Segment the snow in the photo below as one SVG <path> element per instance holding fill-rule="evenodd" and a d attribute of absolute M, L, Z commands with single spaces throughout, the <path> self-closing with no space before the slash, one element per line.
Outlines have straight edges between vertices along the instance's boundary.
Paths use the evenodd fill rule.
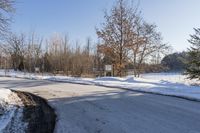
<path fill-rule="evenodd" d="M 11 93 L 11 91 L 7 89 L 0 89 L 0 107 L 2 111 L 2 113 L 1 111 L 2 116 L 0 116 L 0 132 L 2 131 L 9 122 L 11 117 L 13 113 L 14 112 L 6 113 L 6 109 L 7 111 L 8 109 L 6 102 L 10 101 L 9 100 L 9 96 Z"/>
<path fill-rule="evenodd" d="M 15 126 L 14 123 L 18 124 L 18 122 L 21 122 L 22 113 L 23 109 L 19 107 L 22 103 L 19 97 L 14 93 L 10 90 L 8 89 L 0 88 L 0 108 L 1 112 L 0 119 L 0 132 L 2 132 L 7 131 L 6 127 L 10 125 L 8 124 L 12 124 L 13 125 L 11 126 Z M 18 129 L 14 127 L 11 128 L 18 130 Z M 10 128 L 9 131 L 7 132 L 10 132 Z M 12 118 L 16 117 L 15 118 L 15 119 Z M 23 124 L 20 125 L 23 126 Z M 17 113 L 17 118 L 16 116 Z M 12 123 L 11 122 L 12 120 Z"/>
<path fill-rule="evenodd" d="M 145 92 L 173 96 L 185 98 L 192 100 L 200 101 L 200 86 L 195 86 L 192 84 L 199 84 L 199 81 L 186 79 L 186 76 L 182 75 L 179 73 L 158 73 L 142 74 L 140 78 L 136 78 L 132 76 L 125 77 L 121 78 L 117 77 L 101 77 L 93 79 L 94 78 L 82 78 L 62 76 L 52 76 L 47 74 L 43 75 L 27 73 L 25 74 L 21 72 L 16 72 L 12 70 L 8 72 L 6 76 L 17 78 L 24 78 L 36 80 L 46 80 L 56 82 L 76 83 L 74 84 L 66 84 L 65 86 L 62 84 L 52 86 L 48 85 L 48 87 L 44 85 L 42 90 L 40 85 L 40 87 L 33 88 L 29 90 L 34 92 L 43 96 L 48 99 L 52 99 L 52 97 L 66 98 L 66 96 L 71 97 L 82 95 L 86 96 L 92 94 L 92 96 L 99 92 L 103 91 L 103 88 L 109 90 L 107 91 L 113 90 L 117 90 L 114 88 L 119 88 L 137 91 L 139 92 Z M 2 117 L 0 115 L 0 133 L 4 129 L 6 125 L 8 125 L 11 120 L 13 116 L 21 116 L 14 114 L 13 110 L 17 109 L 13 106 L 7 107 L 6 102 L 13 103 L 9 105 L 16 105 L 16 97 L 12 95 L 11 91 L 6 89 L 2 90 L 0 88 L 0 102 L 3 101 L 4 106 L 7 110 Z M 62 124 L 67 122 L 65 120 L 69 121 L 69 119 L 65 119 L 61 116 L 65 116 L 66 113 L 69 109 L 66 103 L 75 102 L 79 105 L 77 101 L 83 100 L 81 99 L 77 99 L 73 101 L 68 101 L 68 98 L 67 101 L 62 101 L 56 105 L 58 103 L 50 100 L 50 103 L 59 113 L 58 117 L 60 118 L 57 125 L 61 127 L 57 128 L 58 132 L 59 131 L 65 128 L 59 128 L 66 126 L 66 124 Z M 111 95 L 116 92 L 110 93 L 112 92 L 107 92 L 100 95 Z M 0 70 L 0 76 L 5 76 L 5 72 L 2 70 Z M 99 90 L 97 86 L 114 87 L 112 88 L 107 88 L 101 87 Z M 80 113 L 76 113 L 72 115 L 73 119 L 77 114 L 80 114 L 81 119 L 81 113 Z M 86 84 L 83 86 L 75 85 L 77 84 Z M 69 88 L 73 88 L 72 91 L 74 92 L 70 92 Z M 91 99 L 87 98 L 87 102 L 88 101 L 93 99 L 93 96 Z M 88 89 L 94 92 L 88 92 Z M 141 93 L 139 93 L 139 95 L 144 95 Z M 121 89 L 116 91 L 122 91 Z M 71 108 L 76 107 L 75 105 Z M 85 85 L 90 85 L 86 87 Z M 63 113 L 63 108 L 65 110 Z M 74 112 L 70 110 L 69 112 Z M 65 107 L 62 106 L 65 105 Z M 77 108 L 74 109 L 77 110 Z"/>
<path fill-rule="evenodd" d="M 180 73 L 149 73 L 147 74 L 142 74 L 141 77 L 145 79 L 152 79 L 159 80 L 168 81 L 174 83 L 180 83 L 188 85 L 196 85 L 200 84 L 200 81 L 193 79 L 194 80 L 189 80 L 186 75 L 184 75 Z"/>
<path fill-rule="evenodd" d="M 9 95 L 11 94 L 11 91 L 8 89 L 0 89 L 0 100 L 2 101 L 3 100 L 7 100 Z"/>
<path fill-rule="evenodd" d="M 158 73 L 144 74 L 139 78 L 134 78 L 133 76 L 123 77 L 125 78 L 113 77 L 103 77 L 94 79 L 90 78 L 81 78 L 62 76 L 57 76 L 41 75 L 26 73 L 10 71 L 11 72 L 7 72 L 7 76 L 22 78 L 45 80 L 60 82 L 75 83 L 79 84 L 94 85 L 100 86 L 113 87 L 127 89 L 137 91 L 152 93 L 166 95 L 175 96 L 200 101 L 200 86 L 194 86 L 194 84 L 199 84 L 199 81 L 186 79 L 186 76 L 183 75 L 179 73 Z M 5 72 L 1 69 L 0 73 L 1 77 L 5 75 Z"/>
<path fill-rule="evenodd" d="M 96 84 L 108 87 L 115 87 L 127 89 L 144 92 L 148 92 L 153 93 L 166 95 L 182 97 L 183 98 L 187 98 L 192 100 L 196 100 L 200 101 L 200 87 L 187 85 L 180 83 L 173 83 L 168 81 L 160 80 L 153 80 L 141 78 L 135 78 L 134 80 L 128 79 L 127 79 L 123 81 L 95 81 Z"/>
<path fill-rule="evenodd" d="M 200 107 L 198 102 L 193 102 L 186 100 L 182 100 L 177 98 L 165 97 L 157 95 L 148 94 L 129 91 L 122 89 L 111 88 L 92 85 L 84 85 L 64 83 L 51 82 L 44 80 L 29 80 L 10 78 L 4 77 L 6 78 L 1 78 L 2 82 L 6 84 L 5 86 L 10 86 L 9 83 L 14 83 L 18 82 L 16 87 L 14 89 L 31 93 L 39 96 L 46 99 L 50 106 L 54 108 L 57 115 L 57 119 L 56 124 L 55 133 L 65 133 L 69 132 L 74 133 L 90 133 L 101 132 L 108 133 L 133 132 L 141 132 L 154 133 L 158 131 L 162 132 L 163 131 L 171 133 L 173 132 L 182 133 L 189 131 L 200 131 L 199 120 L 200 122 L 200 117 L 195 117 L 200 115 Z M 131 81 L 133 79 L 129 78 L 127 79 Z M 9 79 L 11 81 L 6 83 Z M 30 85 L 25 85 L 29 83 Z"/>

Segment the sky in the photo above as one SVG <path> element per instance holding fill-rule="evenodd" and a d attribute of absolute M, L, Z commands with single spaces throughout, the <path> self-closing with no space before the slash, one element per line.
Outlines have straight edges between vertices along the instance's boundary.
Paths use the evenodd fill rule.
<path fill-rule="evenodd" d="M 16 12 L 13 17 L 13 22 L 11 26 L 12 31 L 19 33 L 27 33 L 34 32 L 43 38 L 47 38 L 55 34 L 59 33 L 63 35 L 67 35 L 71 42 L 78 40 L 82 44 L 86 43 L 86 38 L 90 37 L 94 42 L 97 41 L 97 35 L 96 37 L 95 27 L 101 27 L 101 23 L 104 22 L 104 11 L 110 9 L 114 4 L 116 0 L 16 0 Z M 189 35 L 194 33 L 193 28 L 200 28 L 200 10 L 199 6 L 200 4 L 200 0 L 140 0 L 139 10 L 140 9 L 143 17 L 147 22 L 156 24 L 159 32 L 161 32 L 164 39 L 163 42 L 170 44 L 174 50 L 179 52 L 187 49 L 191 45 L 186 41 L 190 38 Z"/>

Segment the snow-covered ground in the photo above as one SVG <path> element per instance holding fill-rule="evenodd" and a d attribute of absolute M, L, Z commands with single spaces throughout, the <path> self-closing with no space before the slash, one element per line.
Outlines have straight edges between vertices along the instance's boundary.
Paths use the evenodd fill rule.
<path fill-rule="evenodd" d="M 5 129 L 6 125 L 8 125 L 8 122 L 11 120 L 12 116 L 12 112 L 15 110 L 10 108 L 13 108 L 8 106 L 10 105 L 7 104 L 8 100 L 9 102 L 9 96 L 11 93 L 11 91 L 7 89 L 1 90 L 0 88 L 0 132 L 4 131 L 2 130 Z M 12 110 L 11 112 L 8 110 Z"/>
<path fill-rule="evenodd" d="M 90 85 L 94 90 L 96 94 L 95 86 L 93 85 L 100 86 L 104 86 L 108 87 L 121 88 L 137 91 L 146 92 L 165 95 L 176 96 L 193 100 L 197 100 L 200 101 L 200 86 L 195 86 L 192 84 L 198 84 L 199 81 L 191 80 L 187 80 L 185 76 L 178 73 L 158 73 L 144 74 L 139 78 L 135 78 L 132 76 L 122 78 L 116 77 L 104 77 L 92 79 L 93 78 L 77 78 L 73 77 L 61 76 L 40 75 L 18 72 L 10 71 L 6 73 L 6 77 L 7 76 L 19 78 L 24 78 L 36 80 L 47 80 L 51 81 L 71 83 L 82 84 Z M 15 122 L 19 122 L 21 115 L 19 110 L 17 115 L 16 115 L 15 110 L 17 109 L 15 105 L 19 105 L 20 101 L 15 95 L 13 95 L 11 91 L 6 89 L 0 89 L 0 108 L 4 107 L 3 108 L 3 115 L 0 115 L 0 132 L 5 131 L 6 126 L 10 124 L 13 115 L 18 116 Z M 66 91 L 65 95 L 62 95 L 63 91 L 57 91 L 57 87 L 60 89 L 61 86 L 55 86 L 48 88 L 49 84 L 42 89 L 46 89 L 46 91 L 39 92 L 45 96 L 57 96 L 58 92 L 59 98 L 64 97 L 69 94 L 71 98 L 72 93 L 68 91 L 66 86 L 72 87 L 68 84 L 61 89 Z M 5 76 L 5 72 L 2 70 L 0 70 L 0 76 Z M 84 94 L 86 90 L 81 89 L 81 90 Z M 61 114 L 65 113 L 61 108 Z M 21 125 L 25 128 L 26 123 Z M 38 91 L 42 88 L 38 86 Z M 52 91 L 56 94 L 51 95 Z M 80 90 L 72 89 L 75 91 L 80 91 Z M 18 130 L 16 127 L 12 130 Z M 30 91 L 33 90 L 35 91 L 35 89 L 29 89 Z M 29 83 L 33 81 L 27 80 Z M 77 89 L 81 88 L 81 86 L 77 87 Z M 58 105 L 59 109 L 62 106 Z M 20 83 L 21 79 L 18 79 Z M 52 87 L 54 91 L 50 89 Z M 73 93 L 73 97 L 74 95 L 76 93 Z M 38 82 L 40 81 L 36 81 L 36 83 Z M 85 87 L 88 88 L 88 86 Z M 72 85 L 74 84 L 69 84 Z M 112 89 L 114 88 L 109 88 Z"/>
<path fill-rule="evenodd" d="M 115 87 L 127 89 L 144 92 L 149 92 L 159 94 L 175 96 L 196 100 L 200 101 L 200 86 L 195 86 L 192 84 L 196 84 L 200 83 L 198 81 L 186 79 L 186 76 L 182 75 L 179 73 L 160 73 L 154 74 L 156 73 L 148 74 L 144 74 L 139 78 L 133 78 L 133 76 L 126 77 L 122 78 L 114 77 L 105 77 L 93 79 L 91 78 L 78 78 L 63 76 L 50 76 L 46 75 L 46 76 L 32 74 L 19 72 L 18 72 L 11 71 L 6 73 L 7 75 L 8 76 L 21 78 L 36 79 L 48 80 L 52 81 L 63 82 L 74 83 L 91 85 L 95 85 L 111 87 Z M 0 75 L 4 76 L 5 72 L 1 69 L 0 74 Z"/>
<path fill-rule="evenodd" d="M 188 79 L 188 77 L 187 76 L 177 72 L 178 73 L 153 73 L 143 74 L 142 73 L 141 78 L 148 79 L 152 79 L 159 80 L 168 81 L 174 83 L 182 83 L 188 85 L 200 85 L 200 81 L 194 79 L 192 80 Z"/>
<path fill-rule="evenodd" d="M 23 113 L 22 103 L 19 97 L 14 93 L 11 90 L 7 89 L 0 89 L 0 131 L 1 133 L 4 132 L 22 132 L 26 125 L 26 124 L 22 122 L 22 111 Z M 19 127 L 19 123 L 21 123 L 20 125 Z M 16 125 L 18 126 L 15 126 Z"/>

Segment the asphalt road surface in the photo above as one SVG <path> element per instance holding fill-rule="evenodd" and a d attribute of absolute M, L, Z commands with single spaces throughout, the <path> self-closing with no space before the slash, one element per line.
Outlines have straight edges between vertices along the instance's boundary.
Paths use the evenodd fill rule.
<path fill-rule="evenodd" d="M 0 77 L 0 88 L 9 88 L 33 93 L 47 99 L 49 103 L 55 110 L 58 117 L 55 132 L 58 133 L 200 133 L 200 103 L 172 97 L 141 93 L 114 88 L 110 88 L 95 86 L 74 84 L 45 81 L 27 80 L 23 79 L 5 78 Z"/>

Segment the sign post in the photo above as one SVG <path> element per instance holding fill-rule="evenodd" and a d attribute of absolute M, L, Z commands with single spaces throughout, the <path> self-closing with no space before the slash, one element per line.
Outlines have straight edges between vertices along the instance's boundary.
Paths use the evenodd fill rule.
<path fill-rule="evenodd" d="M 113 69 L 112 65 L 105 65 L 105 76 L 113 76 L 112 69 L 113 71 Z"/>

